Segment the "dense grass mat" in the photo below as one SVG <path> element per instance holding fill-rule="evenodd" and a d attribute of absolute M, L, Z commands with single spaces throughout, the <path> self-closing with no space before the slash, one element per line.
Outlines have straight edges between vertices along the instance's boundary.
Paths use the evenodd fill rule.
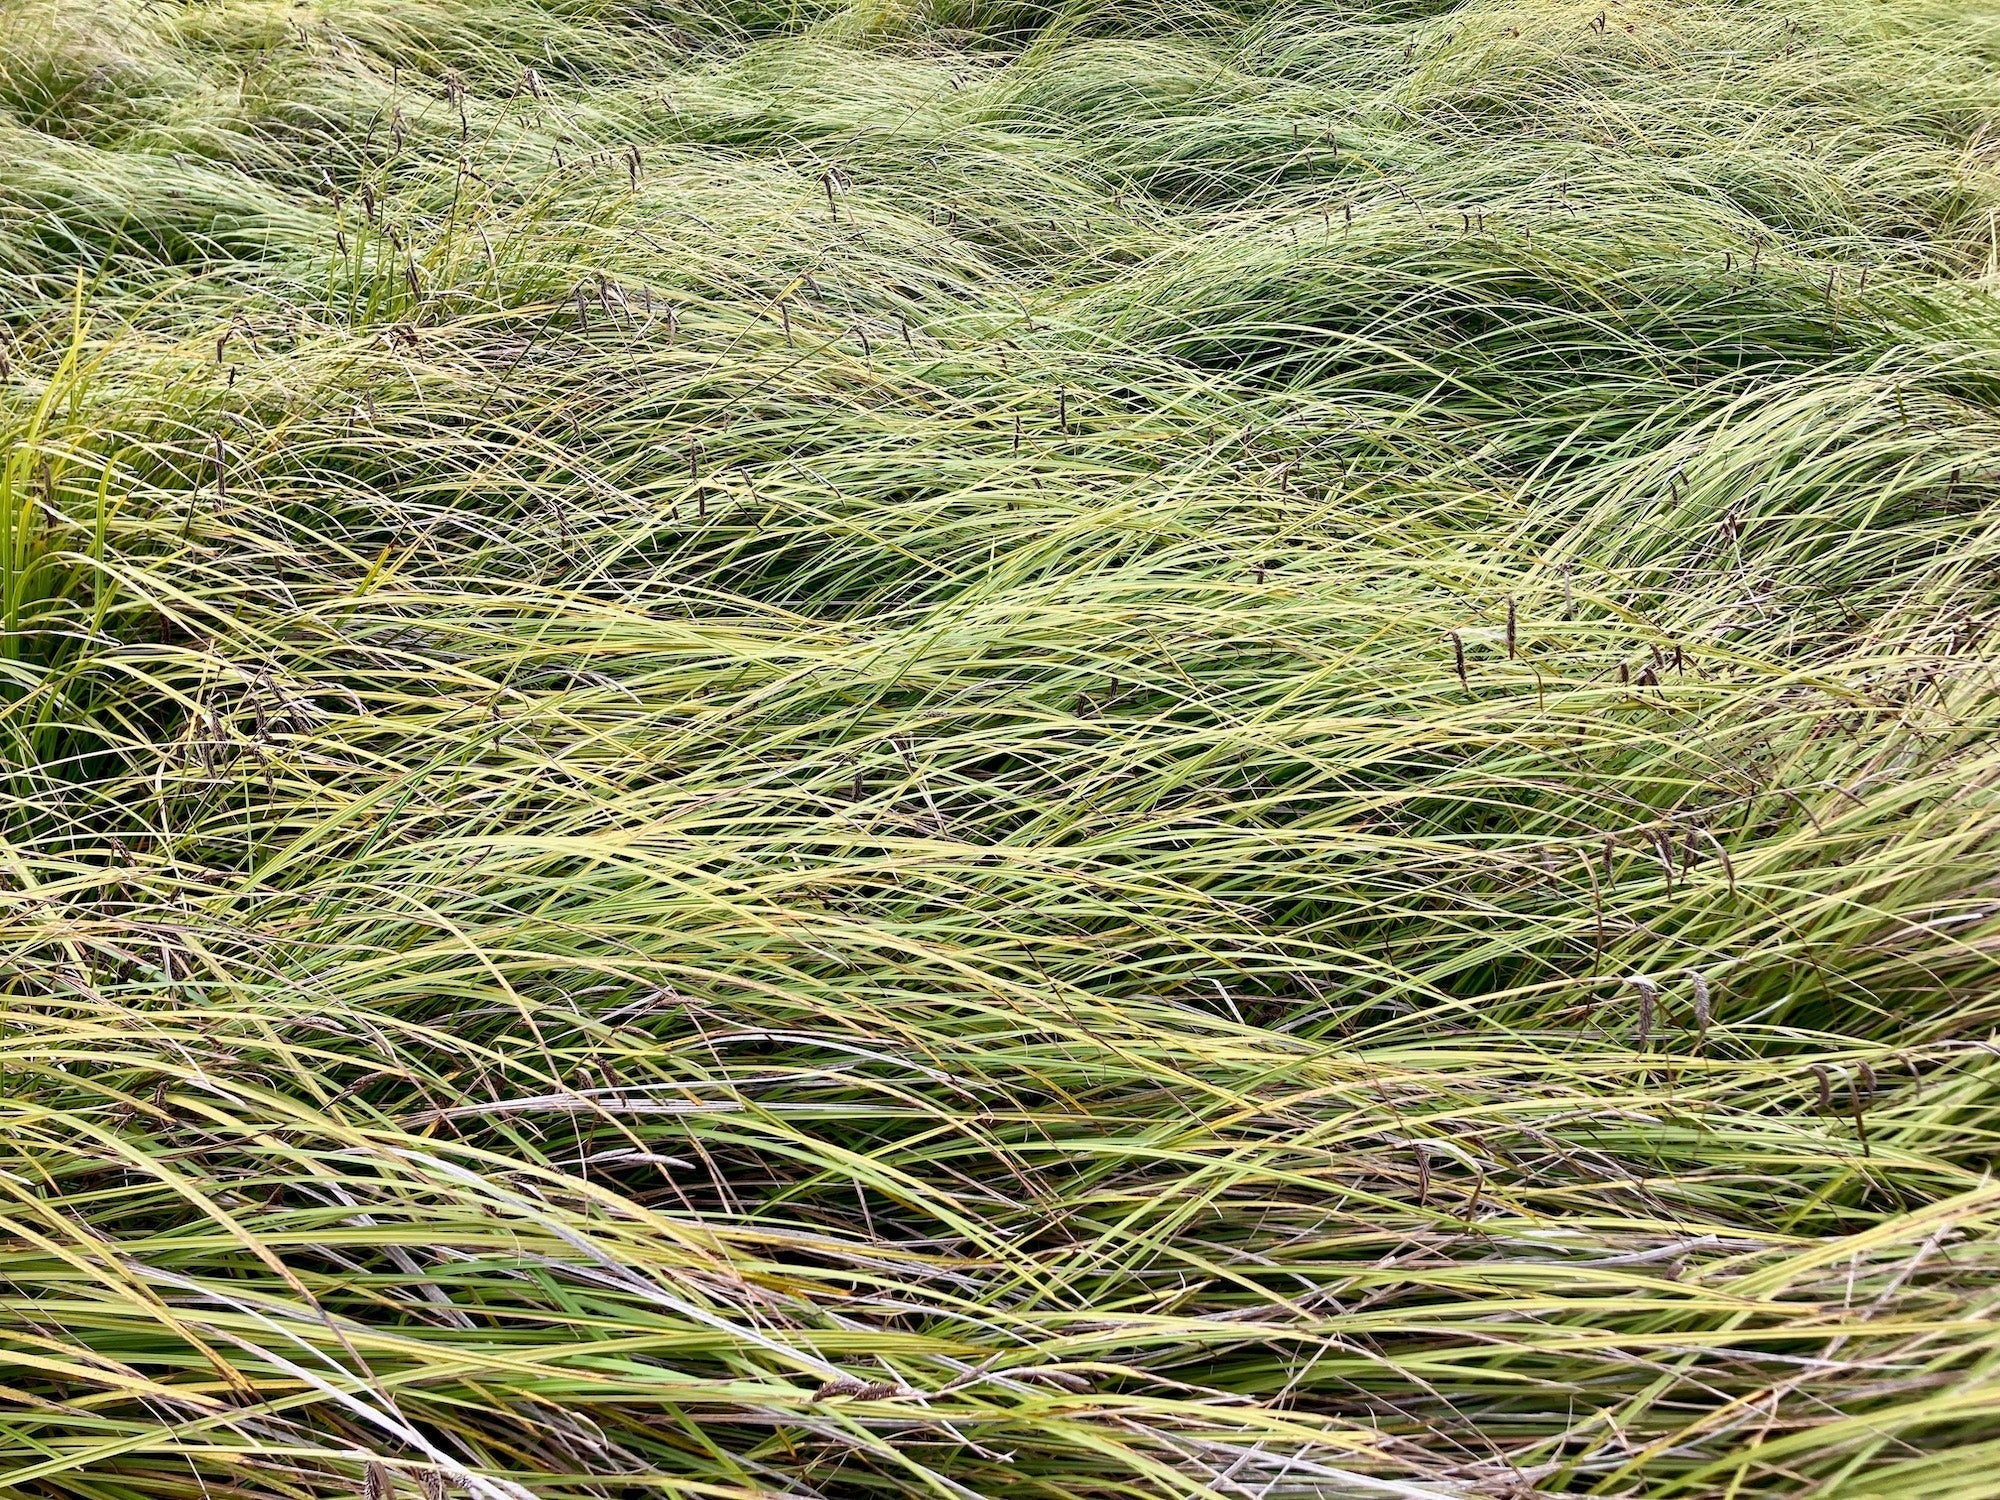
<path fill-rule="evenodd" d="M 2000 11 L 1911 0 L 1343 3 L 1057 0 L 0 0 L 0 1491 L 81 1500 L 685 1497 L 1445 1500 L 1563 1495 L 1981 1500 L 2000 1474 L 2000 640 Z"/>

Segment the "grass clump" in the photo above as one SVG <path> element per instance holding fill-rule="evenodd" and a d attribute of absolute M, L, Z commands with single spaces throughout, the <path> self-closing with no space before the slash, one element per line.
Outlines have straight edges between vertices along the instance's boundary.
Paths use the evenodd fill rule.
<path fill-rule="evenodd" d="M 43 3 L 0 14 L 0 1241 L 0 1489 L 89 1500 L 360 1496 L 586 1497 L 1984 1496 L 1999 1456 L 1999 955 L 2000 12 L 1920 3 L 1027 4 Z"/>

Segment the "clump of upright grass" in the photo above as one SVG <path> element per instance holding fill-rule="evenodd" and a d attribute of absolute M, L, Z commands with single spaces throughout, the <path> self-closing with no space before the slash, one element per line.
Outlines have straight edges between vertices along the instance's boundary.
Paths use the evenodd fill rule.
<path fill-rule="evenodd" d="M 1996 862 L 1994 647 L 2000 338 L 1991 309 L 1990 17 L 1756 5 L 675 7 L 649 14 L 496 0 L 174 11 L 107 0 L 90 24 L 48 5 L 8 12 L 0 177 L 0 925 L 10 952 L 0 1042 L 4 1487 L 53 1497 L 520 1496 L 1983 1495 L 2000 1433 L 1993 1354 Z"/>

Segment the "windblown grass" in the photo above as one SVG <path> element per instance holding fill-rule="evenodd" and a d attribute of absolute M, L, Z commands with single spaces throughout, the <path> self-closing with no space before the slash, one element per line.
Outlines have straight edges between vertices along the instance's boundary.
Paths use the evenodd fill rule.
<path fill-rule="evenodd" d="M 2000 14 L 1982 3 L 1368 3 L 676 0 L 8 0 L 0 9 L 0 923 L 8 949 L 0 1054 L 0 1490 L 84 1499 L 503 1497 L 1991 1497 L 2000 1468 L 2000 642 Z"/>

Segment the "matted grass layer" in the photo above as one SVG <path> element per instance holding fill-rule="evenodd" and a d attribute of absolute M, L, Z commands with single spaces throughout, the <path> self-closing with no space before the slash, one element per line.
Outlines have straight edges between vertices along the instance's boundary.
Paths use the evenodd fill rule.
<path fill-rule="evenodd" d="M 2000 15 L 1984 0 L 1472 0 L 1471 4 L 1037 0 L 4 0 L 0 56 L 0 1491 L 80 1500 L 1112 1497 L 1991 1497 L 2000 1469 L 2000 572 Z"/>

